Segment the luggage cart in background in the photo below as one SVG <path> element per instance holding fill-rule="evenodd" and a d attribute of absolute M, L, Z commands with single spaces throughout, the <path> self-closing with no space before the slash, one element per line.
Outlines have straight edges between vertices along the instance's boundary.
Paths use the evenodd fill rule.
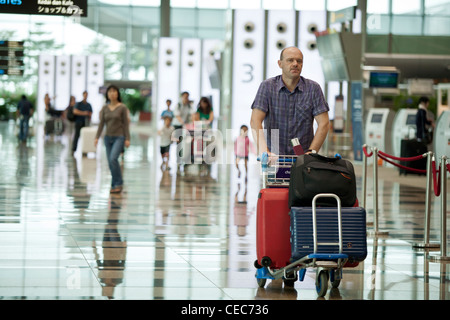
<path fill-rule="evenodd" d="M 186 145 L 185 146 L 186 150 L 190 149 L 190 159 L 187 158 L 187 155 L 183 157 L 184 163 L 195 164 L 210 164 L 211 160 L 210 155 L 207 154 L 207 148 L 212 140 L 211 135 L 210 128 L 205 122 L 201 121 L 195 121 L 197 122 L 185 125 L 184 129 L 188 132 L 189 136 L 184 135 L 183 140 L 185 140 Z"/>
<path fill-rule="evenodd" d="M 316 288 L 317 294 L 321 297 L 325 295 L 328 289 L 328 281 L 329 279 L 334 289 L 338 287 L 342 278 L 342 270 L 348 260 L 348 255 L 343 253 L 342 234 L 342 224 L 341 203 L 339 197 L 334 194 L 317 194 L 312 201 L 313 249 L 311 253 L 284 266 L 278 269 L 273 267 L 273 262 L 270 256 L 258 257 L 254 264 L 257 270 L 255 275 L 259 287 L 264 287 L 267 279 L 273 280 L 282 278 L 286 282 L 294 283 L 298 279 L 303 282 L 307 268 L 316 268 Z M 338 220 L 337 226 L 339 238 L 337 242 L 328 243 L 318 242 L 317 237 L 316 200 L 321 197 L 331 197 L 336 199 Z M 263 188 L 280 187 L 289 187 L 290 169 L 297 156 L 286 156 L 270 157 L 265 153 L 260 158 L 263 183 Z M 318 246 L 336 246 L 339 248 L 338 253 L 318 253 Z M 281 220 L 286 217 L 280 217 Z"/>

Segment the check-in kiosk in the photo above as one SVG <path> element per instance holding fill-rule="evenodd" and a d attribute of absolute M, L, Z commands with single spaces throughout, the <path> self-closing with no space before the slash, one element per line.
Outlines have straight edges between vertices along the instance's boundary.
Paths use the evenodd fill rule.
<path fill-rule="evenodd" d="M 392 141 L 393 155 L 399 157 L 401 156 L 401 139 L 415 139 L 417 130 L 416 125 L 416 120 L 417 109 L 400 109 L 396 114 L 394 118 L 392 129 Z"/>
<path fill-rule="evenodd" d="M 437 163 L 441 158 L 445 154 L 450 159 L 450 110 L 442 112 L 438 119 L 434 132 L 433 143 L 433 149 Z"/>
<path fill-rule="evenodd" d="M 388 154 L 393 154 L 392 141 L 392 129 L 395 113 L 391 110 L 387 108 L 373 108 L 369 110 L 366 122 L 365 139 L 367 146 L 372 147 L 376 147 L 380 150 Z"/>

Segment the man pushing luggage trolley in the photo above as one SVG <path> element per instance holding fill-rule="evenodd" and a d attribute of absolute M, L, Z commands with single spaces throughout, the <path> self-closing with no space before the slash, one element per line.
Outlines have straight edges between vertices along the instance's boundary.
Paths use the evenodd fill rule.
<path fill-rule="evenodd" d="M 303 196 L 299 200 L 312 205 L 301 207 L 290 206 L 289 199 L 292 191 L 298 183 L 289 177 L 297 163 L 309 163 L 311 159 L 302 159 L 319 156 L 318 155 L 284 156 L 277 156 L 275 161 L 270 161 L 268 154 L 262 154 L 261 163 L 263 186 L 258 197 L 257 210 L 257 258 L 255 262 L 257 283 L 260 287 L 264 287 L 267 279 L 283 279 L 286 286 L 293 286 L 297 279 L 303 282 L 307 268 L 316 268 L 316 290 L 319 296 L 323 296 L 327 293 L 329 279 L 334 288 L 338 287 L 342 278 L 343 267 L 353 267 L 365 259 L 367 254 L 365 209 L 357 207 L 357 199 L 353 207 L 342 207 L 340 197 L 333 193 L 320 193 Z M 304 173 L 301 178 L 308 185 L 310 179 L 308 170 L 300 170 Z M 320 156 L 331 161 L 343 160 L 338 157 L 332 158 Z M 329 176 L 342 174 L 333 169 Z M 326 180 L 320 185 L 327 186 Z M 336 205 L 327 200 L 331 198 Z"/>

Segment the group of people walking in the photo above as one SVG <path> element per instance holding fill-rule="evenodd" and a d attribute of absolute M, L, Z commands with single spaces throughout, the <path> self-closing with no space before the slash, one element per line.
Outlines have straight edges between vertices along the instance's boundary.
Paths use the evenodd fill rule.
<path fill-rule="evenodd" d="M 214 120 L 214 113 L 211 101 L 206 97 L 202 97 L 199 102 L 196 109 L 194 109 L 192 100 L 191 102 L 189 92 L 185 91 L 181 93 L 181 99 L 173 111 L 171 108 L 172 102 L 169 98 L 166 101 L 167 108 L 161 113 L 161 119 L 163 120 L 163 124 L 158 131 L 160 138 L 160 152 L 163 161 L 161 167 L 164 170 L 169 170 L 170 146 L 174 141 L 172 134 L 175 130 L 183 128 L 189 128 L 190 125 L 197 121 L 202 121 L 204 127 L 211 128 Z"/>

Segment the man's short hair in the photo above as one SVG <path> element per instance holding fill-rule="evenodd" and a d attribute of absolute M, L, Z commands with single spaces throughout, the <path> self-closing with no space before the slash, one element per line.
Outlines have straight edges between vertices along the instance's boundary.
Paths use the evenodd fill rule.
<path fill-rule="evenodd" d="M 419 98 L 419 104 L 422 103 L 427 103 L 429 102 L 429 98 L 425 96 L 423 96 Z"/>

